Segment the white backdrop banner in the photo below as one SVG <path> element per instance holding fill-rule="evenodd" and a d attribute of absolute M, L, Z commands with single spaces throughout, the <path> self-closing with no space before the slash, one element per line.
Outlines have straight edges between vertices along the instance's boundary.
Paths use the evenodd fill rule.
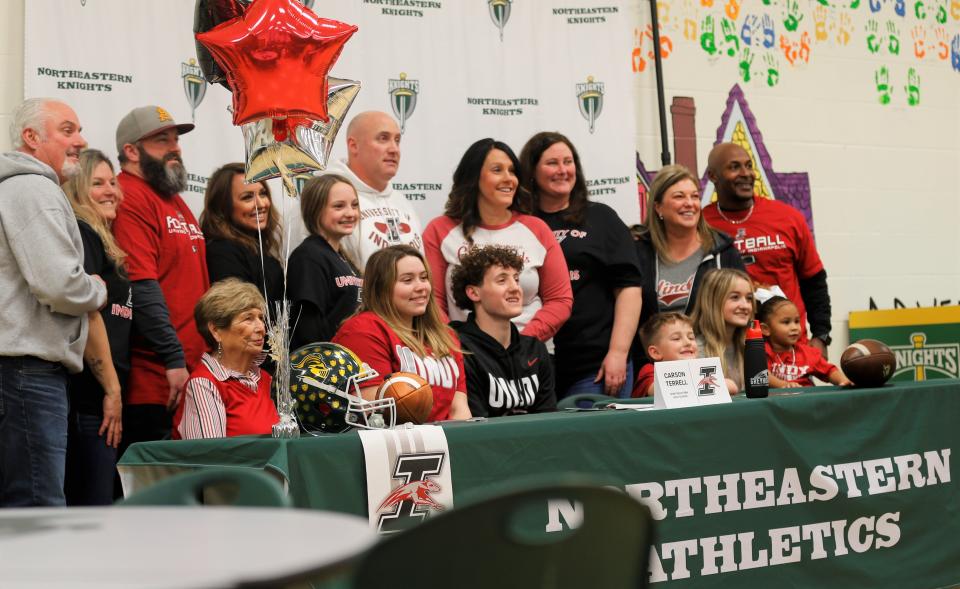
<path fill-rule="evenodd" d="M 518 153 L 529 136 L 541 130 L 559 131 L 570 137 L 580 152 L 592 199 L 612 205 L 628 224 L 638 221 L 634 134 L 634 98 L 630 64 L 632 26 L 624 0 L 306 0 L 319 15 L 359 26 L 330 75 L 361 81 L 362 88 L 347 118 L 368 109 L 390 112 L 403 127 L 402 161 L 393 185 L 415 203 L 423 223 L 442 213 L 456 165 L 466 148 L 477 139 L 491 136 L 506 142 Z M 244 159 L 242 134 L 231 122 L 229 91 L 219 85 L 207 85 L 197 67 L 193 34 L 194 0 L 30 0 L 25 7 L 25 95 L 61 98 L 76 109 L 90 145 L 116 157 L 115 128 L 121 117 L 134 107 L 155 103 L 169 110 L 178 122 L 194 121 L 198 128 L 181 139 L 184 161 L 191 174 L 186 201 L 199 216 L 206 179 L 221 164 Z M 345 158 L 343 131 L 330 158 Z"/>

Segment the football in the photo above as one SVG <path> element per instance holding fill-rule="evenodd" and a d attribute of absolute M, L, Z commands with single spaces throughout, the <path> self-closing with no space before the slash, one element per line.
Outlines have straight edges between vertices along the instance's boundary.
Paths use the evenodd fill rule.
<path fill-rule="evenodd" d="M 843 372 L 856 387 L 878 387 L 883 385 L 894 373 L 896 366 L 896 358 L 891 349 L 885 344 L 879 341 L 871 339 L 863 339 L 849 345 L 842 354 L 840 364 Z"/>
<path fill-rule="evenodd" d="M 433 394 L 431 386 L 422 378 L 416 374 L 404 372 L 396 372 L 385 377 L 384 381 L 378 390 L 377 398 L 385 398 L 390 397 L 395 400 L 397 414 L 396 419 L 397 424 L 405 423 L 422 424 L 428 419 L 433 403 Z"/>

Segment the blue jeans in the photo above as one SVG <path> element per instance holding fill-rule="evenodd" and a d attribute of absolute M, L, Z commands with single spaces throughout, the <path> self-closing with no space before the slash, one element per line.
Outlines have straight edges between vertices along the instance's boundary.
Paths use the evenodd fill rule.
<path fill-rule="evenodd" d="M 65 492 L 68 505 L 111 505 L 114 501 L 114 480 L 116 475 L 117 449 L 106 444 L 106 437 L 97 434 L 104 417 L 71 410 L 69 416 L 69 428 L 66 473 Z"/>
<path fill-rule="evenodd" d="M 558 391 L 558 400 L 576 394 L 590 394 L 605 395 L 603 379 L 599 382 L 594 383 L 596 376 L 595 372 L 577 381 L 568 387 L 566 391 Z M 628 361 L 626 367 L 626 380 L 621 388 L 617 393 L 617 398 L 630 398 L 632 390 L 634 374 L 632 361 Z"/>
<path fill-rule="evenodd" d="M 66 371 L 61 364 L 27 356 L 0 357 L 0 507 L 45 506 L 65 506 L 64 485 L 68 404 Z"/>

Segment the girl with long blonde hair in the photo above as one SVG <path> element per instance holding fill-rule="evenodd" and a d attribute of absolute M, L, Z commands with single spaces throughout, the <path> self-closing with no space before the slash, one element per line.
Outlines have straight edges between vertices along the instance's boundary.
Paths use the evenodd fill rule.
<path fill-rule="evenodd" d="M 708 272 L 704 277 L 698 295 L 697 304 L 692 317 L 697 338 L 700 357 L 719 357 L 725 377 L 733 381 L 739 390 L 744 390 L 743 363 L 746 331 L 752 322 L 755 310 L 752 284 L 747 274 L 740 270 L 725 268 Z"/>
<path fill-rule="evenodd" d="M 368 260 L 364 273 L 364 296 L 359 312 L 342 324 L 333 341 L 348 348 L 379 373 L 378 377 L 365 381 L 362 393 L 366 399 L 375 399 L 376 391 L 386 375 L 398 371 L 415 373 L 427 381 L 433 389 L 435 401 L 428 420 L 465 419 L 471 416 L 467 401 L 462 353 L 456 336 L 444 322 L 432 292 L 430 271 L 422 253 L 412 246 L 396 245 L 375 252 Z"/>

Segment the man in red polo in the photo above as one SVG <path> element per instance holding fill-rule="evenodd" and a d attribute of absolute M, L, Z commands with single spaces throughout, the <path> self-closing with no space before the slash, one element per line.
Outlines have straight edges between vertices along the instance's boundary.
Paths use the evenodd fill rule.
<path fill-rule="evenodd" d="M 179 135 L 193 130 L 193 124 L 177 124 L 169 113 L 158 105 L 135 108 L 120 121 L 115 135 L 122 172 L 117 176 L 125 197 L 112 227 L 118 242 L 127 255 L 126 266 L 133 290 L 134 332 L 131 348 L 131 369 L 124 402 L 123 445 L 168 437 L 172 426 L 172 414 L 179 402 L 185 382 L 205 350 L 205 345 L 195 326 L 193 316 L 194 306 L 209 286 L 205 257 L 204 237 L 194 216 L 179 194 L 187 187 L 186 172 L 182 162 Z"/>

